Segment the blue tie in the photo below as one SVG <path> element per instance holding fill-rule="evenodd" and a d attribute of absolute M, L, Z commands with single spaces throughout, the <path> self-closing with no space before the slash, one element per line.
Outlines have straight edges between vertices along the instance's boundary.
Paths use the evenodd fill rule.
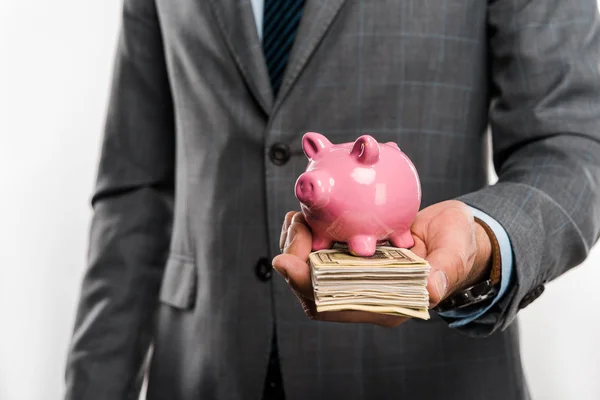
<path fill-rule="evenodd" d="M 302 14 L 304 0 L 265 0 L 264 4 L 263 27 L 263 49 L 272 86 L 275 95 L 278 93 L 283 77 L 289 56 L 289 52 L 292 47 L 296 33 Z"/>

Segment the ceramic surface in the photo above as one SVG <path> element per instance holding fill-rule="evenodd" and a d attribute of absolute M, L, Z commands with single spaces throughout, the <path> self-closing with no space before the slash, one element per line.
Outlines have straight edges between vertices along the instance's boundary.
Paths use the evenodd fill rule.
<path fill-rule="evenodd" d="M 296 181 L 295 194 L 301 205 L 302 212 L 313 233 L 313 251 L 329 248 L 336 242 L 346 243 L 353 254 L 360 256 L 373 256 L 377 244 L 389 241 L 394 247 L 409 248 L 415 244 L 409 229 L 419 209 L 421 201 L 421 186 L 416 169 L 411 161 L 394 142 L 379 143 L 371 136 L 365 134 L 352 143 L 333 144 L 323 135 L 309 131 L 303 137 L 303 149 L 309 161 L 306 171 Z"/>

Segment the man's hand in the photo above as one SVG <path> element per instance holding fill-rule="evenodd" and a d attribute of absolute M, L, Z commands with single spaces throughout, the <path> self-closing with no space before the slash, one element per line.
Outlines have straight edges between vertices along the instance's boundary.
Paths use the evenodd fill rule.
<path fill-rule="evenodd" d="M 415 243 L 411 251 L 427 260 L 431 267 L 427 288 L 430 296 L 430 307 L 434 307 L 449 294 L 456 290 L 464 288 L 483 279 L 489 272 L 491 264 L 491 242 L 485 231 L 474 220 L 469 208 L 463 203 L 451 200 L 436 204 L 426 208 L 419 212 L 414 221 L 411 230 Z M 383 326 L 393 327 L 405 322 L 408 318 L 358 311 L 316 312 L 310 275 L 310 269 L 307 262 L 312 246 L 312 235 L 301 213 L 291 211 L 286 214 L 282 229 L 280 240 L 281 255 L 276 256 L 273 261 L 274 268 L 284 277 L 299 300 L 305 312 L 311 319 L 338 322 L 370 323 Z"/>

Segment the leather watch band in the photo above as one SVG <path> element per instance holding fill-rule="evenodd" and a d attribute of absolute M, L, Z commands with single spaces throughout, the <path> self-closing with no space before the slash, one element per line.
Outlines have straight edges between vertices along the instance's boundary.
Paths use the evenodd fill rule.
<path fill-rule="evenodd" d="M 484 222 L 480 218 L 474 217 L 475 222 L 481 226 L 486 232 L 490 240 L 492 248 L 492 264 L 489 278 L 494 286 L 500 282 L 501 276 L 501 264 L 500 247 L 497 239 L 491 228 Z"/>

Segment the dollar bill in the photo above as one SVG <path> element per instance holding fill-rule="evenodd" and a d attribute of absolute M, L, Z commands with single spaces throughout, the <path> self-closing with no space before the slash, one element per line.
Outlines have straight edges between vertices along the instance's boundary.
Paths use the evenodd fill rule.
<path fill-rule="evenodd" d="M 417 265 L 428 264 L 424 260 L 408 250 L 386 246 L 379 246 L 373 256 L 367 257 L 354 256 L 344 248 L 323 250 L 311 253 L 309 256 L 311 263 L 320 267 L 334 266 L 343 267 L 351 267 L 368 265 L 369 266 L 388 266 L 411 265 Z"/>

